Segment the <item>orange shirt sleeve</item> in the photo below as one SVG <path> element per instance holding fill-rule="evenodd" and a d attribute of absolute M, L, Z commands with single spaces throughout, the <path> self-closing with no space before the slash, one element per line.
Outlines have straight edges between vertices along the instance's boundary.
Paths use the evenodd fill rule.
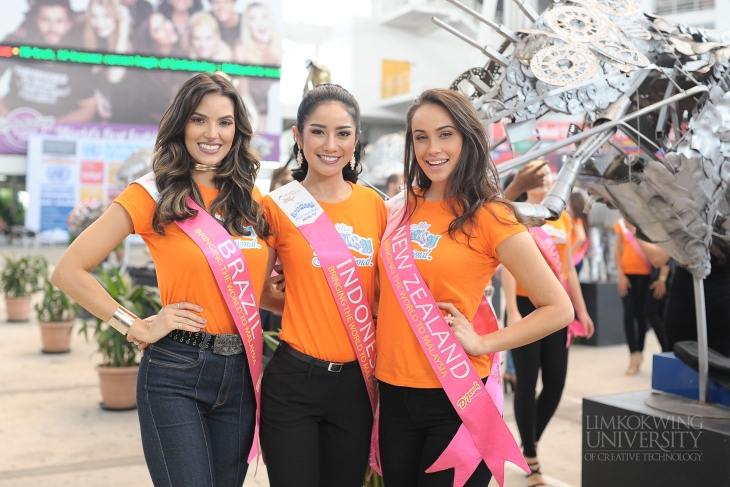
<path fill-rule="evenodd" d="M 633 246 L 628 242 L 624 235 L 623 231 L 619 222 L 614 225 L 614 230 L 618 233 L 617 238 L 621 238 L 623 245 L 620 263 L 621 267 L 624 273 L 628 275 L 646 275 L 650 274 L 651 270 L 644 261 L 637 253 Z"/>

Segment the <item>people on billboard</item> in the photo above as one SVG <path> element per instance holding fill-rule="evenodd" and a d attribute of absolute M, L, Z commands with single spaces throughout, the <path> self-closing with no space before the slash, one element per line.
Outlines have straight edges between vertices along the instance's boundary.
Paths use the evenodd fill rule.
<path fill-rule="evenodd" d="M 271 65 L 281 65 L 281 44 L 277 33 L 273 15 L 269 7 L 262 3 L 255 2 L 248 5 L 243 15 L 243 21 L 241 25 L 241 36 L 236 48 L 235 57 L 240 63 Z"/>
<path fill-rule="evenodd" d="M 241 14 L 234 12 L 235 0 L 210 0 L 213 14 L 218 22 L 222 40 L 227 43 L 232 50 L 235 47 L 240 36 L 241 28 Z"/>
<path fill-rule="evenodd" d="M 178 33 L 180 46 L 183 51 L 187 52 L 189 48 L 189 36 L 190 20 L 191 16 L 202 9 L 202 5 L 201 0 L 161 0 L 158 7 L 158 11 L 160 12 L 172 21 Z"/>
<path fill-rule="evenodd" d="M 148 18 L 154 12 L 152 5 L 146 0 L 120 0 L 122 4 L 128 8 L 130 13 L 131 18 L 134 25 L 138 24 Z"/>
<path fill-rule="evenodd" d="M 207 12 L 200 11 L 192 16 L 190 22 L 190 57 L 194 59 L 202 59 L 223 62 L 230 62 L 232 59 L 232 49 L 222 40 L 218 23 L 213 15 Z"/>
<path fill-rule="evenodd" d="M 17 62 L 3 61 L 1 65 L 3 76 L 10 69 L 8 92 L 0 100 L 0 116 L 6 116 L 14 109 L 24 107 L 32 109 L 43 115 L 55 117 L 55 121 L 78 122 L 85 122 L 93 120 L 96 110 L 96 103 L 93 85 L 88 78 L 88 68 L 53 62 Z M 52 47 L 66 45 L 66 40 L 72 33 L 74 14 L 68 0 L 37 0 L 31 8 L 24 32 L 16 33 L 26 35 L 29 42 L 34 39 L 37 44 Z"/>

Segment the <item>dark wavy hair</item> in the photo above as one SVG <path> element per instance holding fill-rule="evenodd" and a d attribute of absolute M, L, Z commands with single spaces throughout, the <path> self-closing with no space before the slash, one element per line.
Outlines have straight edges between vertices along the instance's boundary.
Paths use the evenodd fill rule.
<path fill-rule="evenodd" d="M 264 239 L 270 235 L 269 226 L 263 216 L 263 209 L 252 197 L 254 183 L 260 164 L 256 153 L 249 147 L 253 133 L 240 95 L 227 79 L 219 75 L 203 73 L 194 76 L 184 83 L 174 100 L 161 119 L 153 159 L 153 168 L 159 193 L 152 226 L 157 234 L 164 235 L 164 227 L 175 221 L 180 221 L 196 216 L 197 212 L 186 205 L 186 197 L 190 197 L 201 207 L 205 208 L 203 197 L 191 176 L 195 162 L 186 149 L 185 140 L 185 128 L 191 116 L 206 95 L 213 94 L 228 97 L 234 104 L 235 133 L 231 148 L 221 162 L 215 173 L 214 181 L 219 193 L 211 204 L 209 211 L 211 215 L 221 214 L 224 218 L 222 224 L 231 235 L 250 235 L 245 227 L 252 224 L 258 236 Z"/>
<path fill-rule="evenodd" d="M 315 109 L 321 104 L 335 102 L 341 104 L 352 118 L 355 125 L 355 132 L 357 140 L 354 152 L 356 163 L 353 170 L 348 162 L 343 168 L 342 173 L 345 180 L 356 184 L 362 169 L 360 161 L 361 145 L 359 138 L 361 126 L 359 105 L 353 95 L 339 85 L 333 84 L 322 84 L 309 91 L 302 100 L 298 108 L 296 126 L 301 135 L 304 131 L 304 125 Z M 303 181 L 308 171 L 308 162 L 302 152 L 303 161 L 302 165 L 292 171 L 292 177 L 299 182 Z M 296 143 L 292 149 L 292 158 L 296 160 L 297 153 L 303 150 Z"/>
<path fill-rule="evenodd" d="M 161 0 L 156 10 L 169 18 L 173 17 L 172 16 L 173 8 L 169 0 Z M 189 14 L 191 15 L 203 9 L 202 2 L 201 0 L 193 0 L 193 1 L 189 10 Z"/>
<path fill-rule="evenodd" d="M 525 220 L 513 204 L 501 196 L 498 173 L 490 155 L 487 133 L 470 101 L 458 92 L 446 89 L 430 89 L 423 92 L 409 107 L 406 114 L 406 127 L 404 169 L 405 181 L 408 194 L 415 200 L 417 207 L 419 198 L 423 198 L 423 192 L 431 187 L 431 181 L 420 167 L 416 158 L 413 139 L 412 119 L 418 109 L 428 103 L 443 107 L 454 121 L 463 138 L 463 143 L 459 161 L 447 181 L 444 197 L 454 218 L 451 222 L 448 229 L 449 236 L 453 239 L 459 230 L 471 239 L 471 229 L 475 221 L 477 212 L 487 203 L 494 202 L 504 205 L 513 213 L 519 222 L 525 224 Z M 413 188 L 423 191 L 418 193 Z M 490 209 L 491 214 L 497 215 Z"/>

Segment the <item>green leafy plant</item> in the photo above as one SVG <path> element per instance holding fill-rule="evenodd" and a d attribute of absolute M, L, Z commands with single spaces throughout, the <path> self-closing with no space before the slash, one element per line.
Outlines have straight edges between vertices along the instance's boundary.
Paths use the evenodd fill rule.
<path fill-rule="evenodd" d="M 78 305 L 67 295 L 61 291 L 51 283 L 47 273 L 43 275 L 43 288 L 44 294 L 42 300 L 35 305 L 37 313 L 38 320 L 42 322 L 62 322 L 74 320 L 78 311 Z"/>
<path fill-rule="evenodd" d="M 116 268 L 109 272 L 102 269 L 96 277 L 102 286 L 111 296 L 115 300 L 134 314 L 142 318 L 155 314 L 161 309 L 158 289 L 146 286 L 133 286 L 129 274 L 122 275 Z M 137 356 L 138 350 L 135 344 L 127 341 L 126 337 L 98 318 L 84 320 L 80 332 L 88 341 L 90 328 L 97 342 L 99 351 L 102 355 L 102 365 L 110 367 L 121 367 L 138 365 Z"/>
<path fill-rule="evenodd" d="M 26 297 L 41 289 L 42 277 L 47 274 L 47 262 L 45 258 L 40 256 L 30 256 L 19 258 L 15 258 L 12 256 L 6 256 L 5 266 L 0 274 L 0 286 L 7 297 L 11 298 Z"/>

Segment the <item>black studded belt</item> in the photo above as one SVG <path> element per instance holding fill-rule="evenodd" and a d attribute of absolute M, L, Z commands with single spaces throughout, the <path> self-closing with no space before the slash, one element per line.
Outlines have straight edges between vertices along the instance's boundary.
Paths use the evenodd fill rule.
<path fill-rule="evenodd" d="M 171 339 L 184 344 L 199 348 L 210 349 L 215 354 L 226 356 L 234 355 L 243 353 L 243 345 L 240 336 L 236 334 L 211 334 L 203 332 L 192 332 L 180 330 L 175 330 L 166 335 Z"/>

